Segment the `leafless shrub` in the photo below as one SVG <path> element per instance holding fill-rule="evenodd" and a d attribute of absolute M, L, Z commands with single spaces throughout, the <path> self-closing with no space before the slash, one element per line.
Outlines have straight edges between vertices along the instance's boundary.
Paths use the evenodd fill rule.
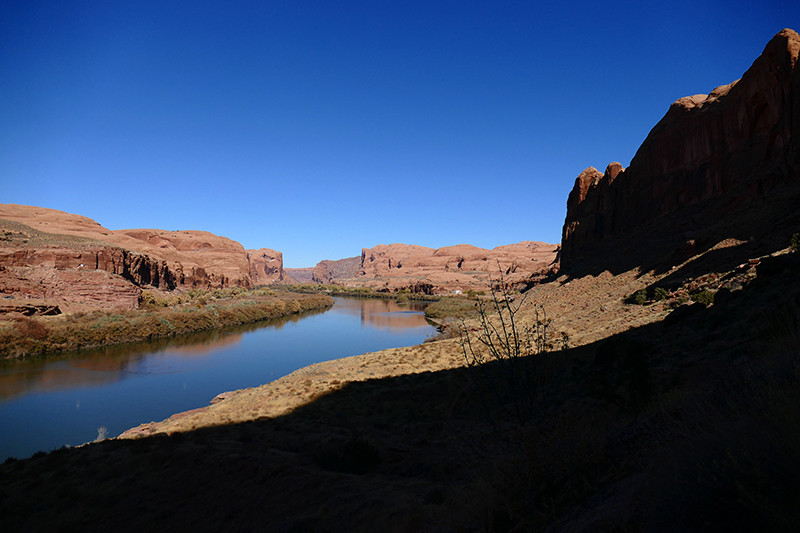
<path fill-rule="evenodd" d="M 487 400 L 497 405 L 520 424 L 541 420 L 544 415 L 542 407 L 555 392 L 557 383 L 543 383 L 541 375 L 537 373 L 535 362 L 527 359 L 543 354 L 554 347 L 549 338 L 551 322 L 542 306 L 533 306 L 532 317 L 521 321 L 519 313 L 527 298 L 527 294 L 520 296 L 512 295 L 501 277 L 498 283 L 493 283 L 489 299 L 478 299 L 475 304 L 478 317 L 476 329 L 463 320 L 460 326 L 460 342 L 463 354 L 468 365 L 476 370 L 476 378 L 484 405 Z M 566 347 L 567 338 L 562 336 L 562 341 Z"/>

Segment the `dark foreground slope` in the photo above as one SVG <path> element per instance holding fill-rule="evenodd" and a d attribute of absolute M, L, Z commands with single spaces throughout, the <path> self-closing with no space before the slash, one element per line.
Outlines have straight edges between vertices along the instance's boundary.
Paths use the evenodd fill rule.
<path fill-rule="evenodd" d="M 745 271 L 729 271 L 728 280 L 741 285 L 708 308 L 698 302 L 660 319 L 678 300 L 676 288 L 664 302 L 628 306 L 631 315 L 647 311 L 656 318 L 652 322 L 577 348 L 523 360 L 513 371 L 535 375 L 534 418 L 522 424 L 502 407 L 509 396 L 494 397 L 485 384 L 504 384 L 502 369 L 453 368 L 436 372 L 419 372 L 430 361 L 458 353 L 458 345 L 448 340 L 400 351 L 399 361 L 389 353 L 359 356 L 341 376 L 314 369 L 296 374 L 284 384 L 283 394 L 309 397 L 294 409 L 273 417 L 257 414 L 272 399 L 267 393 L 238 408 L 237 420 L 186 431 L 167 431 L 134 440 L 111 440 L 8 462 L 0 467 L 0 522 L 4 531 L 131 531 L 144 530 L 251 531 L 617 531 L 734 530 L 793 531 L 799 520 L 796 502 L 800 492 L 800 392 L 798 385 L 800 262 L 797 254 L 783 254 Z M 601 302 L 607 287 L 602 278 L 569 281 L 564 277 L 534 290 L 553 309 L 575 304 L 570 288 L 579 282 L 581 294 Z M 418 373 L 369 380 L 370 374 L 402 362 Z M 695 278 L 682 286 L 688 292 L 717 282 Z M 333 384 L 327 392 L 312 392 L 321 381 Z M 585 327 L 602 328 L 600 318 Z"/>

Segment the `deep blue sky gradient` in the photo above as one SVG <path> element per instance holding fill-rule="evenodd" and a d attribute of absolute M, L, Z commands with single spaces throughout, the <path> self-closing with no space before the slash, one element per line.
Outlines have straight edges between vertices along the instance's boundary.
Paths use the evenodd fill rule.
<path fill-rule="evenodd" d="M 602 169 L 613 160 L 627 165 L 642 141 L 676 98 L 706 92 L 741 77 L 774 34 L 788 26 L 800 31 L 800 1 L 710 0 L 665 2 L 381 1 L 140 1 L 134 2 L 1 0 L 0 5 L 0 202 L 43 206 L 87 216 L 110 228 L 202 229 L 240 241 L 246 248 L 268 247 L 282 251 L 287 267 L 313 266 L 317 261 L 359 255 L 362 247 L 399 242 L 435 247 L 468 243 L 487 248 L 527 240 L 559 242 L 567 196 L 576 176 L 589 165 Z"/>

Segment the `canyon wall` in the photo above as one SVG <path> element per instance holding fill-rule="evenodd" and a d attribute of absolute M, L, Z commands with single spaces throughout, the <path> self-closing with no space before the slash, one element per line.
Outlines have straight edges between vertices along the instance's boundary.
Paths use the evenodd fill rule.
<path fill-rule="evenodd" d="M 603 241 L 626 235 L 655 221 L 664 221 L 658 229 L 653 225 L 652 238 L 690 241 L 692 236 L 687 230 L 714 225 L 717 221 L 736 216 L 744 207 L 760 201 L 777 189 L 797 181 L 800 173 L 800 70 L 797 66 L 800 38 L 794 30 L 783 30 L 775 36 L 740 80 L 714 89 L 710 94 L 685 97 L 673 103 L 664 117 L 651 131 L 626 169 L 616 162 L 609 165 L 603 174 L 591 166 L 578 176 L 567 202 L 567 213 L 562 233 L 561 268 L 567 271 L 600 253 Z M 731 237 L 724 233 L 733 229 L 718 229 L 716 238 Z"/>
<path fill-rule="evenodd" d="M 314 283 L 313 276 L 314 267 L 306 267 L 302 268 L 284 268 L 284 282 L 288 284 L 309 284 Z"/>
<path fill-rule="evenodd" d="M 362 249 L 361 266 L 352 278 L 337 280 L 338 284 L 368 287 L 377 290 L 392 292 L 402 290 L 432 294 L 438 294 L 455 291 L 486 290 L 501 277 L 511 286 L 524 285 L 541 280 L 553 269 L 558 247 L 547 243 L 527 241 L 520 243 L 496 247 L 490 250 L 464 244 L 434 249 L 416 245 L 397 244 L 383 245 Z"/>
<path fill-rule="evenodd" d="M 153 229 L 109 230 L 87 217 L 39 207 L 0 204 L 0 293 L 25 298 L 44 298 L 122 308 L 137 307 L 142 287 L 166 290 L 197 288 L 213 289 L 231 287 L 251 288 L 255 285 L 267 284 L 284 279 L 282 253 L 267 249 L 245 251 L 238 242 L 203 231 L 168 231 Z"/>

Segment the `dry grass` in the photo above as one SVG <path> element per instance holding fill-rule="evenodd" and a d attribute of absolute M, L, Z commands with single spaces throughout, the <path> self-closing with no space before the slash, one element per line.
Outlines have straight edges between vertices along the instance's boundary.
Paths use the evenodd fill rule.
<path fill-rule="evenodd" d="M 257 291 L 224 300 L 217 300 L 205 305 L 193 300 L 170 307 L 164 307 L 159 301 L 138 310 L 118 311 L 96 311 L 52 317 L 30 318 L 20 318 L 10 321 L 0 321 L 0 357 L 11 358 L 136 341 L 250 323 L 332 305 L 333 301 L 329 296 L 285 293 L 278 295 L 263 295 Z"/>

